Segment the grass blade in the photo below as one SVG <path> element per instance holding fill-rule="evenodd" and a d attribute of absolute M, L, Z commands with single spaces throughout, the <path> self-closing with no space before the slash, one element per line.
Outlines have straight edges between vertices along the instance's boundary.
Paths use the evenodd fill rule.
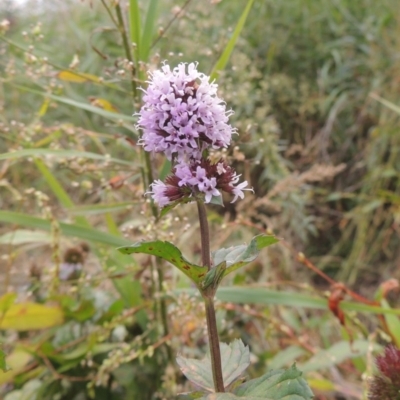
<path fill-rule="evenodd" d="M 255 0 L 249 0 L 237 24 L 233 33 L 222 54 L 216 63 L 211 72 L 211 81 L 212 81 L 218 78 L 220 71 L 224 70 L 227 64 L 231 54 L 234 48 L 238 38 L 243 28 L 248 15 L 251 8 Z"/>
<path fill-rule="evenodd" d="M 0 238 L 0 244 L 9 245 L 18 245 L 30 243 L 35 243 L 50 244 L 52 239 L 50 233 L 21 229 L 13 231 L 3 234 Z"/>
<path fill-rule="evenodd" d="M 139 71 L 139 64 L 138 64 L 141 59 L 141 50 L 140 35 L 141 29 L 140 20 L 141 22 L 139 5 L 137 0 L 129 0 L 129 17 L 130 39 L 131 43 L 134 43 L 135 45 L 134 49 L 133 49 L 136 67 L 136 70 Z"/>
<path fill-rule="evenodd" d="M 398 114 L 400 114 L 400 107 L 389 101 L 384 99 L 376 94 L 374 93 L 373 93 L 369 95 L 371 97 L 387 107 Z"/>
<path fill-rule="evenodd" d="M 75 206 L 69 209 L 69 212 L 75 215 L 92 215 L 103 214 L 122 210 L 126 210 L 134 204 L 134 202 L 126 202 L 106 204 L 97 204 L 81 206 Z"/>
<path fill-rule="evenodd" d="M 61 204 L 66 208 L 73 207 L 74 204 L 62 186 L 47 167 L 44 162 L 40 159 L 36 158 L 34 161 L 37 167 L 58 199 Z"/>
<path fill-rule="evenodd" d="M 131 167 L 135 165 L 131 162 L 127 161 L 108 157 L 100 154 L 88 152 L 83 152 L 72 150 L 64 150 L 42 149 L 32 148 L 30 149 L 25 149 L 7 153 L 0 154 L 0 160 L 13 159 L 40 156 L 54 156 L 58 158 L 64 157 L 69 158 L 85 158 L 104 161 L 118 163 L 118 164 L 127 165 Z"/>
<path fill-rule="evenodd" d="M 152 40 L 154 36 L 155 23 L 157 18 L 158 0 L 150 0 L 149 3 L 146 18 L 142 35 L 141 43 L 142 61 L 147 62 L 149 56 L 152 43 Z"/>
<path fill-rule="evenodd" d="M 70 197 L 56 178 L 47 167 L 43 161 L 36 158 L 34 161 L 37 167 L 55 195 L 63 207 L 67 208 L 75 206 Z M 75 220 L 81 225 L 91 227 L 86 218 L 81 216 L 77 216 Z"/>
<path fill-rule="evenodd" d="M 298 307 L 328 310 L 328 303 L 326 299 L 300 293 L 277 291 L 259 287 L 221 287 L 217 292 L 217 296 L 220 300 L 234 303 L 276 305 L 281 305 L 294 307 Z M 378 314 L 391 314 L 400 315 L 400 309 L 386 309 L 382 307 L 366 305 L 364 304 L 346 301 L 340 303 L 344 311 L 353 311 Z"/>
<path fill-rule="evenodd" d="M 119 120 L 134 123 L 136 122 L 136 117 L 134 117 L 119 113 L 107 111 L 101 108 L 64 97 L 58 96 L 38 90 L 23 86 L 17 85 L 11 85 L 23 91 L 39 95 L 67 105 L 73 106 L 73 107 L 88 111 L 92 113 L 97 114 L 103 117 L 114 121 Z"/>
<path fill-rule="evenodd" d="M 98 229 L 83 226 L 75 224 L 70 224 L 62 222 L 59 222 L 61 232 L 66 236 L 76 237 L 85 240 L 114 247 L 128 245 L 132 242 L 122 237 L 99 231 Z M 19 226 L 33 228 L 51 232 L 51 221 L 26 214 L 8 211 L 0 211 L 0 221 L 2 222 L 14 224 Z"/>

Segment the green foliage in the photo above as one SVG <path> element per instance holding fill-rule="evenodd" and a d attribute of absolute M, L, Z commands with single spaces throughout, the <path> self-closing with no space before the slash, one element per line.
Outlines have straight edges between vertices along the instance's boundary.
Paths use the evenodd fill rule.
<path fill-rule="evenodd" d="M 6 356 L 3 350 L 0 349 L 0 369 L 4 372 L 5 372 L 10 368 L 7 365 L 6 360 Z"/>
<path fill-rule="evenodd" d="M 223 393 L 209 394 L 202 397 L 187 395 L 183 398 L 192 399 L 200 398 L 204 400 L 230 400 L 239 399 L 254 400 L 258 399 L 273 400 L 310 400 L 315 397 L 309 388 L 305 380 L 301 377 L 302 373 L 294 365 L 286 370 L 278 370 L 272 371 L 256 379 L 251 380 L 238 386 L 232 393 Z"/>
<path fill-rule="evenodd" d="M 250 381 L 232 394 L 209 394 L 208 398 L 254 398 L 253 379 L 269 368 L 285 368 L 297 361 L 317 395 L 331 400 L 337 392 L 346 398 L 348 386 L 365 393 L 365 376 L 370 374 L 377 341 L 398 340 L 398 301 L 394 292 L 376 306 L 346 300 L 340 303 L 354 341 L 354 349 L 348 343 L 349 337 L 329 311 L 323 285 L 296 263 L 290 249 L 304 252 L 321 269 L 369 296 L 384 277 L 395 276 L 399 250 L 398 223 L 400 198 L 399 157 L 398 3 L 393 0 L 328 1 L 242 2 L 181 2 L 179 11 L 172 1 L 133 1 L 105 2 L 43 2 L 17 9 L 7 1 L 0 2 L 0 243 L 2 255 L 1 314 L 7 324 L 7 312 L 19 312 L 21 303 L 47 310 L 46 304 L 59 304 L 57 324 L 50 328 L 16 333 L 14 324 L 1 332 L 0 368 L 11 367 L 0 376 L 1 394 L 6 400 L 39 399 L 144 399 L 175 398 L 177 393 L 191 388 L 174 369 L 176 351 L 199 360 L 204 353 L 204 312 L 197 298 L 187 295 L 190 284 L 166 264 L 151 257 L 130 258 L 113 250 L 144 237 L 151 242 L 174 242 L 190 260 L 200 257 L 196 222 L 191 204 L 163 211 L 159 219 L 142 196 L 150 184 L 146 163 L 135 144 L 138 138 L 133 114 L 140 106 L 140 86 L 145 86 L 146 70 L 157 68 L 164 59 L 172 65 L 182 61 L 199 61 L 200 69 L 217 75 L 220 93 L 235 112 L 233 119 L 239 133 L 234 149 L 222 155 L 232 161 L 255 190 L 256 196 L 211 212 L 212 249 L 239 243 L 239 247 L 223 249 L 217 257 L 226 264 L 225 278 L 217 293 L 218 327 L 226 343 L 239 337 L 250 346 L 256 362 L 247 371 Z M 67 250 L 80 248 L 82 239 L 91 249 L 83 254 L 83 274 L 66 281 L 59 280 Z M 284 239 L 254 259 L 261 247 L 250 238 L 267 228 Z M 154 176 L 164 177 L 171 167 L 154 158 Z M 301 393 L 303 380 L 292 368 L 290 386 Z M 209 284 L 219 283 L 224 265 L 214 268 L 208 276 Z M 279 381 L 281 372 L 255 380 L 262 385 Z M 40 326 L 47 313 L 31 317 Z M 3 30 L 3 18 L 11 21 L 8 31 Z M 118 21 L 117 2 L 125 27 Z"/>
<path fill-rule="evenodd" d="M 185 259 L 179 249 L 171 243 L 159 241 L 154 241 L 150 242 L 142 242 L 136 243 L 130 246 L 126 246 L 118 248 L 121 253 L 126 254 L 141 253 L 153 255 L 163 259 L 169 262 L 175 266 L 186 275 L 194 282 L 198 284 L 203 280 L 206 274 L 206 268 L 192 263 Z"/>
<path fill-rule="evenodd" d="M 241 340 L 236 340 L 230 344 L 220 343 L 223 376 L 225 387 L 237 380 L 250 364 L 250 352 L 248 347 L 243 344 Z M 183 374 L 195 385 L 209 392 L 214 392 L 214 386 L 211 365 L 211 361 L 209 352 L 203 360 L 187 359 L 180 356 L 177 357 L 177 361 Z"/>
<path fill-rule="evenodd" d="M 305 380 L 301 377 L 302 373 L 293 365 L 292 367 L 286 370 L 280 370 L 272 371 L 256 379 L 251 380 L 239 386 L 234 392 L 238 398 L 253 399 L 262 399 L 279 400 L 283 399 L 294 400 L 308 400 L 314 397 Z"/>
<path fill-rule="evenodd" d="M 266 247 L 276 243 L 280 240 L 273 236 L 259 235 L 252 239 L 249 245 L 241 245 L 228 248 L 223 248 L 214 252 L 212 256 L 214 264 L 218 265 L 223 262 L 226 262 L 226 269 L 223 275 L 227 275 L 232 272 L 255 260 L 259 254 L 260 250 Z"/>
<path fill-rule="evenodd" d="M 254 2 L 254 0 L 248 0 L 247 4 L 236 26 L 231 38 L 227 44 L 223 52 L 215 65 L 212 70 L 210 77 L 211 80 L 217 79 L 219 75 L 226 67 L 230 57 L 235 47 L 237 41 L 245 24 L 246 20 Z"/>

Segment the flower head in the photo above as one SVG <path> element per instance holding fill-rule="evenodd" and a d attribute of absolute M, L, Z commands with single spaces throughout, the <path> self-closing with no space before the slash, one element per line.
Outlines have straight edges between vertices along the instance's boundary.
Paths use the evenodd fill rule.
<path fill-rule="evenodd" d="M 167 177 L 165 185 L 162 181 L 157 181 L 152 184 L 152 190 L 149 192 L 154 200 L 161 207 L 168 205 L 179 199 L 189 199 L 201 196 L 206 203 L 210 203 L 213 197 L 221 196 L 221 190 L 234 195 L 232 203 L 236 201 L 238 197 L 243 198 L 245 190 L 253 190 L 245 187 L 248 185 L 247 181 L 238 184 L 240 176 L 229 166 L 223 160 L 213 165 L 209 159 L 203 159 L 201 160 L 192 160 L 188 163 L 184 162 L 177 164 L 173 170 L 173 174 Z"/>
<path fill-rule="evenodd" d="M 370 400 L 392 400 L 399 399 L 400 393 L 400 349 L 390 344 L 385 350 L 384 354 L 377 357 L 376 362 L 380 374 L 374 377 L 371 383 L 368 398 Z"/>
<path fill-rule="evenodd" d="M 188 65 L 182 63 L 172 70 L 167 64 L 152 74 L 151 79 L 143 97 L 144 104 L 140 111 L 138 127 L 144 132 L 138 144 L 143 145 L 146 151 L 163 152 L 169 160 L 175 157 L 179 160 L 200 159 L 204 149 L 227 147 L 231 140 L 232 135 L 235 131 L 228 123 L 228 119 L 232 112 L 226 110 L 226 105 L 217 95 L 217 84 L 209 82 L 209 77 L 197 70 L 197 64 L 193 63 Z"/>

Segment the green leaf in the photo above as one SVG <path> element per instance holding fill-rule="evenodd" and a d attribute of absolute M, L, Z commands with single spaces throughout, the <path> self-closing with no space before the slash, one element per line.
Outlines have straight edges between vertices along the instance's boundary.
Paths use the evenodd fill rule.
<path fill-rule="evenodd" d="M 2 349 L 0 349 L 0 368 L 3 372 L 7 372 L 9 369 L 6 362 L 6 356 Z"/>
<path fill-rule="evenodd" d="M 313 398 L 313 394 L 311 390 L 304 379 L 301 377 L 302 373 L 293 365 L 292 367 L 286 370 L 273 370 L 258 378 L 249 381 L 239 386 L 234 392 L 239 398 L 249 399 L 288 400 L 308 400 Z"/>
<path fill-rule="evenodd" d="M 0 299 L 0 317 L 2 317 L 15 302 L 17 295 L 16 293 L 11 292 L 3 295 Z"/>
<path fill-rule="evenodd" d="M 22 388 L 8 393 L 4 398 L 4 400 L 39 400 L 39 391 L 43 384 L 42 380 L 36 379 L 32 379 L 25 383 Z"/>
<path fill-rule="evenodd" d="M 206 268 L 191 263 L 184 258 L 180 250 L 170 242 L 156 241 L 150 242 L 139 242 L 132 245 L 118 248 L 119 252 L 126 254 L 141 253 L 153 255 L 164 259 L 174 265 L 186 275 L 194 282 L 198 284 L 203 280 L 207 272 Z"/>
<path fill-rule="evenodd" d="M 163 181 L 164 181 L 167 176 L 171 173 L 172 167 L 172 163 L 170 160 L 166 159 L 165 160 L 159 173 L 159 179 Z"/>
<path fill-rule="evenodd" d="M 228 248 L 223 248 L 214 252 L 212 256 L 214 265 L 218 265 L 224 261 L 226 262 L 226 269 L 224 276 L 253 261 L 256 259 L 261 249 L 276 243 L 279 241 L 275 236 L 259 235 L 252 239 L 249 245 L 241 245 Z"/>
<path fill-rule="evenodd" d="M 370 352 L 372 348 L 378 350 L 380 346 L 376 344 L 372 344 L 366 340 L 355 340 L 352 345 L 347 341 L 341 341 L 336 343 L 328 349 L 321 350 L 312 357 L 306 363 L 299 365 L 303 372 L 312 371 L 320 371 L 325 368 L 329 368 L 350 358 L 354 358 L 362 356 Z"/>
<path fill-rule="evenodd" d="M 71 214 L 78 215 L 93 215 L 109 213 L 116 211 L 124 210 L 128 210 L 136 202 L 130 201 L 126 202 L 113 203 L 103 204 L 97 204 L 81 205 L 72 207 L 67 209 Z"/>
<path fill-rule="evenodd" d="M 6 358 L 7 365 L 10 369 L 8 371 L 0 374 L 0 385 L 4 385 L 5 383 L 12 382 L 16 376 L 25 370 L 26 366 L 32 359 L 32 354 L 29 352 L 19 347 L 15 347 L 12 351 Z"/>
<path fill-rule="evenodd" d="M 388 328 L 391 333 L 393 337 L 397 347 L 400 348 L 400 322 L 399 317 L 394 315 L 387 314 L 384 316 Z M 389 304 L 385 298 L 381 298 L 381 304 L 383 308 L 387 309 L 391 309 L 390 305 Z"/>
<path fill-rule="evenodd" d="M 72 200 L 59 182 L 57 178 L 53 175 L 49 169 L 43 161 L 43 160 L 36 158 L 34 161 L 37 167 L 42 174 L 44 178 L 58 199 L 62 206 L 66 207 L 66 208 L 74 206 L 74 204 Z M 88 223 L 84 217 L 77 216 L 75 222 L 81 225 L 90 227 L 89 223 Z"/>
<path fill-rule="evenodd" d="M 154 38 L 155 29 L 155 25 L 157 17 L 158 0 L 151 0 L 147 2 L 149 3 L 144 26 L 142 34 L 141 47 L 142 57 L 142 61 L 147 62 L 149 56 L 153 38 Z"/>
<path fill-rule="evenodd" d="M 194 201 L 193 198 L 184 198 L 175 201 L 168 205 L 162 208 L 160 213 L 160 217 L 162 217 L 166 215 L 173 209 L 180 204 L 186 204 L 191 202 Z"/>
<path fill-rule="evenodd" d="M 235 46 L 237 40 L 243 28 L 248 15 L 251 8 L 255 0 L 249 0 L 240 18 L 230 39 L 222 54 L 213 68 L 210 76 L 210 82 L 218 78 L 220 71 L 224 70 L 227 64 L 231 54 Z"/>
<path fill-rule="evenodd" d="M 137 118 L 132 116 L 114 112 L 107 111 L 95 106 L 75 100 L 64 97 L 54 95 L 38 90 L 23 86 L 17 85 L 11 85 L 21 90 L 43 96 L 52 100 L 84 110 L 88 111 L 92 113 L 97 114 L 107 119 L 114 120 L 112 121 L 120 120 L 128 122 L 135 123 Z"/>
<path fill-rule="evenodd" d="M 71 307 L 65 307 L 65 313 L 66 317 L 82 322 L 87 320 L 91 318 L 96 313 L 96 309 L 92 301 L 85 299 L 78 303 L 76 303 L 71 305 Z"/>
<path fill-rule="evenodd" d="M 225 387 L 226 387 L 236 380 L 250 364 L 250 353 L 248 347 L 244 345 L 241 340 L 236 340 L 230 344 L 220 343 L 221 357 L 223 378 Z M 214 387 L 210 356 L 208 352 L 204 359 L 200 360 L 192 359 L 188 359 L 178 356 L 177 358 L 177 362 L 183 374 L 192 382 L 196 385 L 210 392 L 214 391 Z"/>
<path fill-rule="evenodd" d="M 121 237 L 102 232 L 97 229 L 85 227 L 80 225 L 70 224 L 59 222 L 59 225 L 62 233 L 67 236 L 77 237 L 82 239 L 104 244 L 115 247 L 127 244 L 127 240 Z M 8 211 L 0 211 L 0 221 L 14 224 L 26 227 L 34 228 L 49 231 L 51 230 L 51 222 L 48 220 L 32 216 L 25 214 Z"/>
<path fill-rule="evenodd" d="M 387 107 L 398 114 L 400 114 L 400 107 L 393 103 L 381 97 L 374 93 L 371 93 L 370 95 L 371 97 Z"/>
<path fill-rule="evenodd" d="M 65 207 L 70 207 L 74 205 L 68 194 L 66 193 L 64 189 L 58 181 L 53 175 L 41 159 L 35 159 L 34 161 L 37 167 L 44 177 L 62 205 Z"/>
<path fill-rule="evenodd" d="M 173 209 L 182 202 L 179 200 L 177 200 L 166 206 L 161 209 L 160 214 L 160 218 L 164 217 L 166 215 Z"/>
<path fill-rule="evenodd" d="M 224 275 L 226 268 L 226 262 L 224 261 L 219 264 L 215 267 L 210 269 L 207 273 L 204 279 L 201 284 L 201 288 L 203 292 L 208 291 L 214 296 L 217 289 Z"/>
<path fill-rule="evenodd" d="M 141 41 L 140 34 L 141 30 L 140 23 L 141 19 L 139 5 L 137 0 L 129 0 L 129 16 L 130 38 L 130 42 L 135 44 L 134 52 L 136 67 L 137 70 L 139 70 L 139 61 L 141 61 Z"/>
<path fill-rule="evenodd" d="M 27 302 L 25 303 L 14 304 L 9 307 L 0 321 L 0 329 L 13 329 L 19 331 L 23 331 L 43 329 L 59 325 L 63 322 L 64 314 L 60 307 L 54 306 L 48 306 L 41 304 Z"/>
<path fill-rule="evenodd" d="M 284 305 L 292 307 L 299 307 L 317 309 L 323 309 L 328 310 L 328 304 L 326 299 L 300 293 L 285 291 L 276 291 L 260 287 L 248 286 L 239 287 L 238 285 L 233 287 L 220 287 L 216 294 L 217 298 L 223 301 L 235 303 L 251 304 L 280 305 Z M 364 304 L 347 301 L 342 301 L 341 306 L 343 310 L 379 314 L 383 314 L 400 315 L 400 308 L 396 309 L 386 309 L 382 307 L 372 306 Z"/>
<path fill-rule="evenodd" d="M 222 195 L 218 195 L 220 196 L 212 196 L 210 203 L 215 205 L 224 206 L 224 204 L 223 200 Z"/>
<path fill-rule="evenodd" d="M 283 350 L 278 352 L 268 364 L 270 369 L 276 369 L 284 367 L 285 365 L 289 365 L 291 364 L 300 357 L 309 353 L 303 348 L 298 346 L 293 345 L 288 347 Z"/>

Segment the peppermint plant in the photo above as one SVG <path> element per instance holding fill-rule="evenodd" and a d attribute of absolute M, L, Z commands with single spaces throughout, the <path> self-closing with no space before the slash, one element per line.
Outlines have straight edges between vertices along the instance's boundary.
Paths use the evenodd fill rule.
<path fill-rule="evenodd" d="M 222 192 L 230 193 L 233 202 L 244 197 L 245 191 L 252 191 L 247 181 L 240 181 L 240 177 L 225 159 L 215 157 L 215 152 L 228 147 L 236 130 L 228 123 L 233 111 L 226 109 L 226 104 L 217 96 L 217 85 L 206 75 L 198 71 L 195 63 L 188 64 L 182 63 L 173 69 L 167 64 L 152 73 L 143 97 L 143 105 L 138 116 L 138 128 L 143 132 L 139 143 L 147 152 L 162 153 L 172 164 L 171 174 L 164 180 L 155 180 L 147 193 L 160 208 L 162 215 L 181 203 L 196 202 L 200 227 L 201 249 L 201 266 L 184 259 L 180 250 L 171 243 L 158 240 L 138 243 L 120 248 L 121 252 L 126 254 L 139 253 L 151 254 L 169 262 L 190 278 L 199 291 L 205 305 L 209 347 L 209 352 L 203 360 L 186 359 L 179 356 L 177 361 L 183 373 L 200 391 L 183 394 L 181 398 L 194 399 L 282 399 L 291 400 L 312 398 L 311 391 L 295 366 L 287 370 L 272 371 L 259 378 L 243 383 L 239 380 L 250 362 L 250 351 L 239 339 L 229 345 L 219 342 L 214 302 L 214 298 L 219 285 L 225 276 L 254 260 L 261 249 L 278 242 L 275 236 L 261 235 L 254 237 L 249 244 L 211 251 L 211 247 L 206 205 L 211 203 L 223 205 Z"/>

